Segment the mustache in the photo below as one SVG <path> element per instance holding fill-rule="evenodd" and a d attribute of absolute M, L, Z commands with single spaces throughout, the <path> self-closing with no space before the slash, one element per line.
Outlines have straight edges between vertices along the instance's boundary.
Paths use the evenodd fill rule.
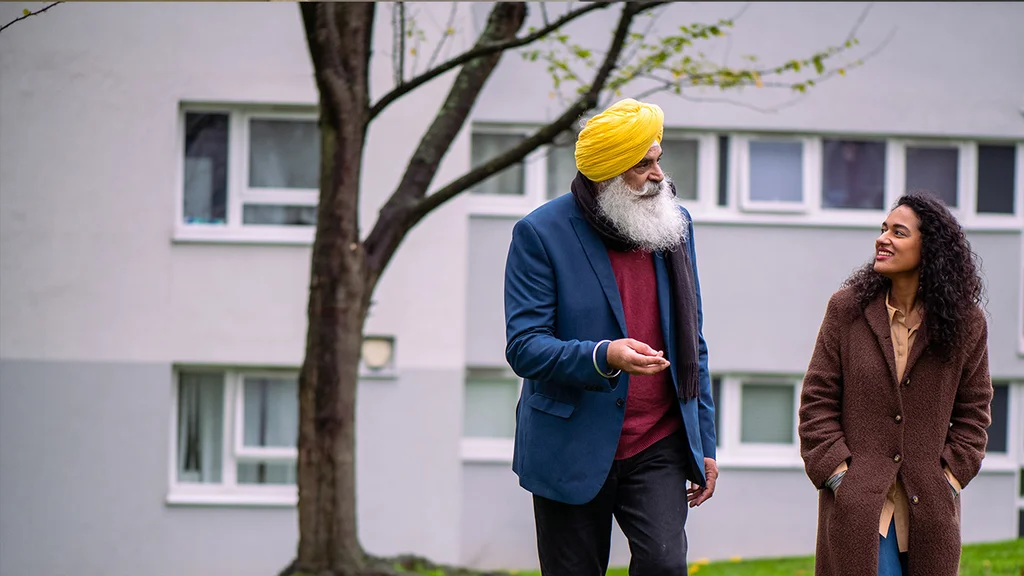
<path fill-rule="evenodd" d="M 644 186 L 638 190 L 627 186 L 626 188 L 636 197 L 644 198 L 658 195 L 669 191 L 669 181 L 667 177 L 666 179 L 656 183 L 649 181 L 645 182 Z"/>

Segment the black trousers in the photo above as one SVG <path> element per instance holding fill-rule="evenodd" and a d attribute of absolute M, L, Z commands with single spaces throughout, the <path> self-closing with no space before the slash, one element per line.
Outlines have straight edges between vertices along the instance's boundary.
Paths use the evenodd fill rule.
<path fill-rule="evenodd" d="M 534 506 L 539 556 L 542 576 L 604 576 L 608 566 L 613 515 L 628 540 L 631 556 L 629 576 L 673 576 L 686 574 L 687 541 L 684 529 L 688 511 L 686 489 L 688 463 L 691 459 L 682 434 L 675 434 L 656 443 L 639 454 L 627 459 L 615 461 L 604 485 L 595 498 L 586 504 L 570 505 L 534 495 Z"/>

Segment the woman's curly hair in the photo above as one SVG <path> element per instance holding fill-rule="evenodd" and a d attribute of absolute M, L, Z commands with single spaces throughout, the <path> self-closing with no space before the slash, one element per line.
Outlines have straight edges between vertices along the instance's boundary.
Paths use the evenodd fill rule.
<path fill-rule="evenodd" d="M 982 305 L 983 285 L 980 275 L 980 259 L 973 251 L 960 224 L 936 195 L 923 191 L 915 191 L 899 198 L 893 208 L 908 206 L 919 218 L 922 244 L 919 287 L 917 296 L 924 304 L 929 339 L 932 346 L 945 358 L 961 344 L 965 334 L 966 323 L 972 308 Z M 873 270 L 873 261 L 856 270 L 842 285 L 853 289 L 861 309 L 891 287 L 891 280 Z"/>

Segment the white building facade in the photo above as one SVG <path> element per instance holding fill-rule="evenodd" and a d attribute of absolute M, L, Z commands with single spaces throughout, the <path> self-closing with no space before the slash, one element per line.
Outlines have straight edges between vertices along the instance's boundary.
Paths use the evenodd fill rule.
<path fill-rule="evenodd" d="M 297 540 L 294 476 L 296 417 L 295 379 L 304 349 L 312 217 L 316 210 L 316 92 L 297 7 L 291 3 L 67 4 L 17 24 L 0 34 L 0 479 L 0 574 L 274 574 L 292 560 Z M 886 209 L 908 187 L 933 187 L 954 208 L 983 264 L 988 295 L 990 367 L 996 390 L 988 455 L 981 473 L 963 492 L 964 541 L 1004 540 L 1024 535 L 1024 75 L 1020 71 L 1024 6 L 1010 3 L 885 4 L 875 6 L 857 33 L 866 49 L 890 40 L 865 65 L 772 113 L 752 109 L 788 104 L 792 96 L 779 92 L 650 97 L 666 110 L 665 163 L 693 217 L 710 358 L 718 407 L 720 482 L 715 498 L 689 516 L 690 559 L 811 554 L 814 546 L 816 492 L 802 471 L 795 428 L 800 385 L 828 297 L 854 268 L 867 261 Z M 406 238 L 377 291 L 366 334 L 394 346 L 379 368 L 362 366 L 357 444 L 360 539 L 373 554 L 413 552 L 444 562 L 505 569 L 537 566 L 531 502 L 509 469 L 518 381 L 504 362 L 503 269 L 513 223 L 543 202 L 566 192 L 573 170 L 570 146 L 545 149 L 434 212 Z M 445 184 L 561 112 L 542 66 L 506 54 L 442 165 L 435 186 Z M 844 40 L 863 4 L 754 4 L 743 14 L 729 38 L 708 45 L 714 59 L 755 53 L 765 62 L 784 61 Z M 367 232 L 454 79 L 448 74 L 396 103 L 375 121 L 368 138 L 360 217 Z M 372 81 L 377 98 L 391 86 L 390 4 L 380 4 Z M 742 4 L 688 3 L 667 8 L 658 25 L 670 27 L 731 16 Z M 450 54 L 470 46 L 489 5 L 458 6 Z M 613 14 L 596 14 L 569 30 L 576 38 L 606 38 Z M 449 18 L 449 5 L 412 5 L 426 34 Z M 626 564 L 629 552 L 616 529 L 612 565 Z M 0 6 L 0 23 L 17 17 L 23 5 Z"/>

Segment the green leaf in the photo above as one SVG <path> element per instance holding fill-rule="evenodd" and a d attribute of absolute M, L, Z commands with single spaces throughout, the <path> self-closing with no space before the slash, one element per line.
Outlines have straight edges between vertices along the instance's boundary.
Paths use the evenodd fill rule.
<path fill-rule="evenodd" d="M 23 16 L 29 16 L 31 13 L 32 12 L 28 9 L 24 9 L 23 12 Z"/>

